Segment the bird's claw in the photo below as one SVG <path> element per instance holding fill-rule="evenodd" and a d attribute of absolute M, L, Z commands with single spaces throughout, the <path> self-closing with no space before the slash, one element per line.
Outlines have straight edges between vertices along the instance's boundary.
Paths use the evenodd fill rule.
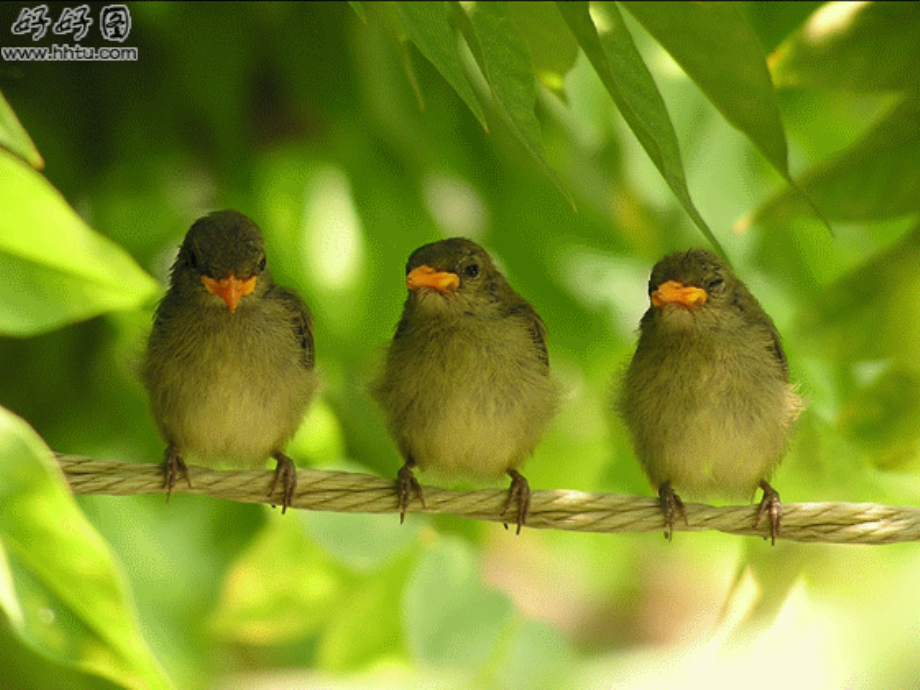
<path fill-rule="evenodd" d="M 502 518 L 507 512 L 513 502 L 517 501 L 518 506 L 517 513 L 517 525 L 516 534 L 520 534 L 522 527 L 525 523 L 529 513 L 531 498 L 531 491 L 528 481 L 518 472 L 512 469 L 506 472 L 512 479 L 511 485 L 501 514 Z"/>
<path fill-rule="evenodd" d="M 664 536 L 670 542 L 672 538 L 675 519 L 678 513 L 686 525 L 689 525 L 684 505 L 680 497 L 676 494 L 671 486 L 670 482 L 664 482 L 659 489 L 660 506 L 664 515 L 665 525 Z"/>
<path fill-rule="evenodd" d="M 409 503 L 413 494 L 417 496 L 423 507 L 426 507 L 421 486 L 414 475 L 413 471 L 414 463 L 407 461 L 399 470 L 397 476 L 397 484 L 398 506 L 400 513 L 400 524 L 403 524 Z"/>
<path fill-rule="evenodd" d="M 287 507 L 291 506 L 295 495 L 297 483 L 297 477 L 296 468 L 292 460 L 281 452 L 272 455 L 277 462 L 273 482 L 267 495 L 272 496 L 280 484 L 282 488 L 282 515 L 286 512 Z"/>
<path fill-rule="evenodd" d="M 175 486 L 178 475 L 184 477 L 190 489 L 192 485 L 189 476 L 187 466 L 179 454 L 177 448 L 170 444 L 166 450 L 165 459 L 162 465 L 164 476 L 164 482 L 163 486 L 167 491 L 167 502 L 170 500 L 172 491 Z"/>
<path fill-rule="evenodd" d="M 774 489 L 765 481 L 760 481 L 760 487 L 764 493 L 755 517 L 754 525 L 755 529 L 764 515 L 768 515 L 771 544 L 775 545 L 776 538 L 779 534 L 781 529 L 782 506 L 778 492 Z"/>

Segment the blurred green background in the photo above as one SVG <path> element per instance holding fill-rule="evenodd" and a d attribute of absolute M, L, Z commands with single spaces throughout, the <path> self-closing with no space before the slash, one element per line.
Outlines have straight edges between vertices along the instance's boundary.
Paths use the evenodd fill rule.
<path fill-rule="evenodd" d="M 0 90 L 6 99 L 0 134 L 0 406 L 0 474 L 0 676 L 3 687 L 353 688 L 374 687 L 590 688 L 613 687 L 904 687 L 920 674 L 920 550 L 914 545 L 855 547 L 769 543 L 717 534 L 613 535 L 512 531 L 451 517 L 345 515 L 279 511 L 193 496 L 69 497 L 41 442 L 56 451 L 147 463 L 160 462 L 163 452 L 136 369 L 162 282 L 187 227 L 207 210 L 236 208 L 261 224 L 276 280 L 299 291 L 314 311 L 322 390 L 288 452 L 304 467 L 355 469 L 393 477 L 401 462 L 367 393 L 404 301 L 404 262 L 414 248 L 442 237 L 465 235 L 483 243 L 548 324 L 551 363 L 566 392 L 565 403 L 524 472 L 534 488 L 652 494 L 608 402 L 611 386 L 631 355 L 651 265 L 667 251 L 709 244 L 637 139 L 580 45 L 586 40 L 554 5 L 529 3 L 487 12 L 473 3 L 430 3 L 416 10 L 390 3 L 128 4 L 137 62 L 0 62 Z M 625 7 L 622 16 L 667 106 L 694 206 L 782 332 L 793 376 L 809 403 L 773 484 L 786 502 L 835 500 L 915 505 L 920 501 L 920 229 L 919 13 L 916 4 L 781 3 L 731 4 L 665 28 L 673 9 Z M 724 80 L 748 58 L 723 52 L 746 37 L 769 64 L 787 140 L 791 174 L 834 228 L 832 234 L 756 138 L 725 121 L 725 95 L 746 95 Z M 11 31 L 25 4 L 0 7 L 0 45 L 27 47 L 76 42 L 49 29 L 41 40 Z M 524 72 L 480 70 L 484 59 L 518 54 L 530 59 Z M 459 56 L 461 94 L 426 46 Z M 46 163 L 38 174 L 19 159 L 35 160 L 10 114 L 15 113 Z M 617 12 L 597 5 L 592 14 L 602 45 Z M 501 102 L 504 77 L 509 92 L 535 99 L 529 114 Z M 106 46 L 94 22 L 82 44 Z M 488 19 L 509 39 L 487 42 Z M 742 105 L 757 116 L 771 109 L 756 101 Z"/>

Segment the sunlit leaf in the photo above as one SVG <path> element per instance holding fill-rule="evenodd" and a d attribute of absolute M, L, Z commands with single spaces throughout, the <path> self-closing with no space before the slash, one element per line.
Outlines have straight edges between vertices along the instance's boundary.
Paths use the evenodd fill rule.
<path fill-rule="evenodd" d="M 6 99 L 0 94 L 0 147 L 5 148 L 26 162 L 36 170 L 41 170 L 44 166 L 44 161 L 28 134 L 19 121 Z"/>
<path fill-rule="evenodd" d="M 454 33 L 449 24 L 444 3 L 440 2 L 399 2 L 397 6 L 400 17 L 412 41 L 429 62 L 431 62 L 467 105 L 485 129 L 488 129 L 482 108 L 464 72 L 457 49 Z"/>
<path fill-rule="evenodd" d="M 363 579 L 351 590 L 337 602 L 334 615 L 327 616 L 329 623 L 323 632 L 318 647 L 318 660 L 323 667 L 342 672 L 372 662 L 381 656 L 402 653 L 405 647 L 404 636 L 399 615 L 404 587 L 409 568 L 415 564 L 414 559 L 402 559 L 373 577 Z"/>
<path fill-rule="evenodd" d="M 745 12 L 754 27 L 765 50 L 769 53 L 782 41 L 800 26 L 810 14 L 824 3 L 819 0 L 800 0 L 796 2 L 785 2 L 761 3 L 751 0 L 739 3 L 740 8 Z"/>
<path fill-rule="evenodd" d="M 780 45 L 769 60 L 777 87 L 818 87 L 859 91 L 916 90 L 920 83 L 920 15 L 914 2 L 830 2 L 818 9 L 801 28 Z"/>
<path fill-rule="evenodd" d="M 829 218 L 844 221 L 877 220 L 893 218 L 920 211 L 920 104 L 914 98 L 906 98 L 856 144 L 803 175 L 799 182 L 801 188 Z M 753 222 L 778 223 L 811 213 L 803 198 L 792 190 L 787 190 L 767 202 L 753 215 Z"/>
<path fill-rule="evenodd" d="M 329 609 L 342 594 L 343 586 L 333 564 L 304 534 L 299 522 L 278 516 L 271 520 L 236 562 L 223 583 L 218 604 L 208 624 L 215 635 L 237 642 L 253 645 L 274 645 L 298 639 L 324 624 L 328 617 Z"/>
<path fill-rule="evenodd" d="M 24 421 L 0 407 L 0 545 L 6 561 L 0 563 L 0 604 L 13 631 L 25 644 L 58 663 L 73 666 L 132 688 L 163 688 L 172 687 L 142 636 L 120 569 L 105 542 L 88 523 L 66 487 L 48 448 Z"/>
<path fill-rule="evenodd" d="M 366 12 L 362 2 L 354 0 L 349 0 L 349 4 L 360 19 L 366 24 L 367 20 Z"/>
<path fill-rule="evenodd" d="M 587 2 L 558 2 L 557 6 L 623 117 L 684 208 L 707 239 L 724 255 L 722 248 L 690 198 L 676 135 L 663 100 L 654 81 L 632 39 L 619 11 L 613 3 L 597 3 L 590 6 Z"/>
<path fill-rule="evenodd" d="M 777 101 L 761 44 L 745 15 L 734 2 L 623 2 L 625 6 L 666 50 L 722 113 L 728 121 L 746 135 L 781 175 L 789 179 L 786 138 Z"/>
<path fill-rule="evenodd" d="M 778 548 L 767 551 L 754 544 L 747 543 L 744 561 L 740 564 L 729 605 L 744 605 L 746 609 L 741 624 L 742 629 L 753 631 L 767 627 L 773 623 L 796 585 L 800 583 L 807 568 L 814 556 L 806 552 L 797 544 L 778 544 Z M 756 582 L 756 587 L 749 600 L 744 597 L 745 588 Z"/>
<path fill-rule="evenodd" d="M 0 333 L 15 335 L 32 335 L 72 322 L 92 317 L 106 311 L 136 308 L 157 294 L 159 287 L 122 248 L 90 229 L 45 178 L 8 153 L 0 151 L 0 271 L 4 278 L 0 283 Z"/>

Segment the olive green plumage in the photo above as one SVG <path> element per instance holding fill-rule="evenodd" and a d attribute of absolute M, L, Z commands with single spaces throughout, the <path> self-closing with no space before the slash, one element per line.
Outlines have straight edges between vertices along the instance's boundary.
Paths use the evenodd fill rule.
<path fill-rule="evenodd" d="M 782 458 L 793 423 L 803 407 L 789 379 L 788 366 L 777 329 L 755 298 L 719 257 L 703 249 L 667 255 L 654 267 L 648 284 L 653 303 L 641 319 L 638 345 L 622 386 L 618 407 L 630 431 L 638 458 L 654 486 L 700 498 L 713 494 L 750 498 L 758 486 L 763 486 Z M 654 297 L 669 280 L 685 288 L 705 290 L 705 301 L 689 307 L 677 301 L 656 305 Z"/>
<path fill-rule="evenodd" d="M 282 452 L 297 429 L 316 388 L 312 320 L 305 303 L 293 292 L 274 284 L 267 263 L 261 230 L 250 219 L 235 211 L 219 211 L 199 219 L 188 232 L 171 269 L 169 289 L 157 309 L 142 372 L 159 429 L 167 443 L 167 478 L 170 483 L 184 470 L 183 457 L 209 466 L 224 463 L 259 465 L 271 456 L 279 461 L 279 475 L 285 485 L 285 507 L 293 495 L 293 466 Z M 251 292 L 240 297 L 232 310 L 226 300 L 206 287 L 205 280 L 225 280 L 232 276 L 240 280 L 255 280 Z"/>
<path fill-rule="evenodd" d="M 530 303 L 515 292 L 482 247 L 469 240 L 457 238 L 422 246 L 410 256 L 405 270 L 410 279 L 410 291 L 387 356 L 384 372 L 373 391 L 386 414 L 389 429 L 407 463 L 400 478 L 414 466 L 475 479 L 494 479 L 508 472 L 514 481 L 508 503 L 527 482 L 515 471 L 533 451 L 558 406 L 559 387 L 550 375 L 544 324 Z M 453 281 L 447 288 L 411 287 L 411 278 L 424 267 Z M 519 512 L 519 526 L 526 518 L 526 505 Z"/>

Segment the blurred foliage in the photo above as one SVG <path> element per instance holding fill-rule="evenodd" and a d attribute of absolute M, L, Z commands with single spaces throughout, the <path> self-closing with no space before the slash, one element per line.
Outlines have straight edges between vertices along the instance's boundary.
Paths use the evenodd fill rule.
<path fill-rule="evenodd" d="M 296 514 L 196 497 L 70 498 L 47 449 L 153 463 L 163 453 L 136 370 L 161 282 L 187 226 L 207 210 L 236 207 L 264 229 L 275 277 L 302 294 L 315 312 L 323 388 L 289 451 L 305 464 L 394 474 L 400 462 L 366 390 L 402 308 L 404 260 L 417 245 L 460 234 L 483 242 L 547 322 L 553 368 L 567 391 L 566 401 L 525 472 L 534 488 L 650 493 L 608 400 L 633 346 L 649 268 L 666 250 L 720 244 L 782 331 L 793 374 L 810 404 L 774 482 L 786 501 L 835 500 L 917 504 L 920 430 L 920 301 L 918 12 L 907 3 L 356 3 L 129 4 L 134 62 L 0 61 L 0 492 L 0 673 L 4 687 L 266 687 L 286 682 L 327 687 L 653 687 L 744 682 L 746 686 L 894 687 L 920 673 L 918 554 L 913 545 L 866 549 L 762 543 L 714 534 L 609 536 L 506 531 L 445 516 L 420 517 Z M 72 35 L 13 33 L 25 4 L 0 6 L 3 47 L 74 43 Z M 81 44 L 106 46 L 94 23 Z M 784 659 L 758 678 L 764 657 Z M 95 22 L 105 4 L 88 4 Z M 58 20 L 68 4 L 47 9 Z"/>

